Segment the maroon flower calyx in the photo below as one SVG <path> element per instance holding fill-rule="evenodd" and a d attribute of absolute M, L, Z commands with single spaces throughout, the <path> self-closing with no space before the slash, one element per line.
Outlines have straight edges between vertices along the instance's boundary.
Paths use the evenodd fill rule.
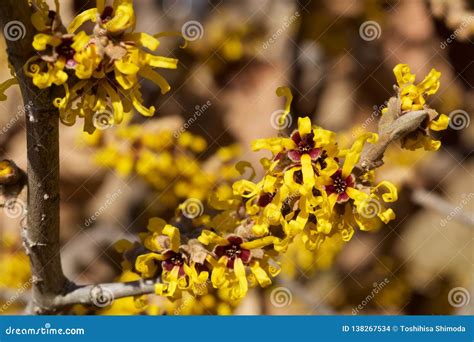
<path fill-rule="evenodd" d="M 243 242 L 243 239 L 237 236 L 231 236 L 227 238 L 229 244 L 216 246 L 214 252 L 219 259 L 223 256 L 227 256 L 227 262 L 226 266 L 231 269 L 233 269 L 235 261 L 239 257 L 245 265 L 250 261 L 251 257 L 251 251 L 240 246 Z"/>
<path fill-rule="evenodd" d="M 340 169 L 334 173 L 331 177 L 333 183 L 325 186 L 326 193 L 329 195 L 334 193 L 338 194 L 337 201 L 338 203 L 342 203 L 348 201 L 349 197 L 347 193 L 347 188 L 351 187 L 353 188 L 355 184 L 355 178 L 352 174 L 344 178 L 342 175 L 342 170 Z"/>
<path fill-rule="evenodd" d="M 321 149 L 315 147 L 314 137 L 314 133 L 312 132 L 303 136 L 300 135 L 299 131 L 295 130 L 291 135 L 290 139 L 291 138 L 295 144 L 296 148 L 288 151 L 288 156 L 292 161 L 296 162 L 300 162 L 301 158 L 303 154 L 308 154 L 314 162 L 316 160 L 321 156 Z"/>
<path fill-rule="evenodd" d="M 270 204 L 273 199 L 275 195 L 275 193 L 263 193 L 258 197 L 257 204 L 260 207 L 265 207 L 269 204 Z"/>
<path fill-rule="evenodd" d="M 174 267 L 179 267 L 179 273 L 178 273 L 180 277 L 185 275 L 184 267 L 183 266 L 186 260 L 183 254 L 181 253 L 177 253 L 171 250 L 164 253 L 165 258 L 166 259 L 162 261 L 162 266 L 164 270 L 168 271 L 172 271 Z"/>

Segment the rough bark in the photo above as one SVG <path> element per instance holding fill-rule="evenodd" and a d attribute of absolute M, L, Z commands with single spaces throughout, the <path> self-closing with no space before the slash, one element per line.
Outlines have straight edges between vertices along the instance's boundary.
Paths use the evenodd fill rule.
<path fill-rule="evenodd" d="M 30 21 L 31 11 L 26 0 L 3 0 L 0 4 L 0 19 L 3 30 L 8 23 L 14 20 L 21 22 L 24 28 L 20 39 L 6 39 L 9 60 L 15 71 L 20 86 L 26 113 L 27 155 L 28 165 L 27 169 L 28 179 L 27 224 L 24 228 L 23 236 L 24 244 L 31 263 L 33 290 L 33 310 L 37 313 L 49 313 L 53 311 L 52 303 L 55 297 L 65 291 L 66 279 L 63 274 L 61 266 L 59 238 L 59 149 L 58 126 L 58 112 L 51 102 L 54 97 L 51 88 L 41 90 L 35 87 L 29 78 L 24 75 L 23 68 L 29 57 L 34 56 L 35 52 L 32 47 L 32 42 L 35 30 Z"/>

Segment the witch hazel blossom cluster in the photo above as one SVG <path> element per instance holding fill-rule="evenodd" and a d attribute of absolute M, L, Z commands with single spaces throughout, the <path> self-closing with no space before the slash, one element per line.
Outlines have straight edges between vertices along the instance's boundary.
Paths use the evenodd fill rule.
<path fill-rule="evenodd" d="M 100 123 L 95 122 L 98 113 L 106 113 L 109 121 L 118 124 L 135 110 L 145 116 L 152 116 L 156 109 L 152 106 L 148 107 L 144 106 L 139 79 L 145 78 L 159 86 L 163 94 L 170 90 L 170 86 L 164 77 L 154 70 L 157 68 L 176 69 L 177 59 L 154 55 L 158 47 L 160 34 L 152 35 L 134 30 L 136 20 L 132 0 L 115 0 L 109 6 L 105 0 L 98 0 L 95 8 L 89 9 L 77 15 L 66 29 L 62 25 L 59 15 L 59 1 L 56 1 L 56 11 L 50 11 L 42 0 L 35 0 L 37 11 L 33 16 L 32 21 L 39 33 L 34 36 L 33 47 L 39 53 L 31 58 L 24 67 L 26 75 L 32 78 L 33 84 L 42 89 L 55 85 L 64 87 L 64 97 L 55 98 L 54 105 L 59 109 L 61 121 L 68 125 L 73 125 L 78 117 L 84 119 L 84 130 L 91 134 Z M 93 29 L 89 32 L 80 29 L 87 22 L 94 23 Z"/>
<path fill-rule="evenodd" d="M 50 10 L 45 0 L 29 0 L 33 11 L 31 21 L 37 32 L 32 42 L 36 55 L 29 57 L 23 72 L 37 88 L 59 87 L 63 95 L 51 100 L 64 124 L 71 125 L 79 118 L 84 120 L 84 131 L 89 132 L 89 141 L 100 148 L 96 158 L 102 165 L 113 168 L 125 177 L 133 173 L 144 179 L 160 196 L 161 212 L 170 219 L 153 217 L 149 220 L 146 231 L 139 234 L 139 242 L 119 240 L 114 247 L 123 255 L 121 282 L 151 279 L 156 294 L 177 303 L 192 301 L 209 308 L 207 293 L 215 296 L 214 303 L 224 304 L 226 314 L 254 287 L 268 287 L 281 271 L 282 255 L 290 259 L 302 250 L 329 265 L 342 247 L 358 231 L 374 231 L 395 219 L 395 212 L 390 206 L 399 199 L 395 184 L 376 171 L 384 163 L 384 152 L 390 144 L 399 144 L 403 149 L 435 151 L 442 146 L 435 133 L 447 129 L 450 119 L 429 106 L 427 98 L 439 90 L 441 73 L 434 69 L 419 83 L 407 64 L 398 64 L 393 71 L 396 79 L 395 94 L 381 111 L 377 133 L 363 131 L 353 134 L 350 146 L 345 144 L 347 137 L 315 125 L 309 117 L 300 117 L 293 132 L 285 135 L 284 128 L 288 121 L 292 97 L 290 90 L 285 87 L 277 88 L 277 95 L 286 97 L 285 108 L 278 120 L 280 134 L 275 137 L 255 140 L 252 145 L 253 151 L 267 151 L 267 156 L 260 161 L 262 172 L 258 173 L 249 162 L 242 161 L 232 165 L 239 153 L 237 145 L 221 148 L 207 161 L 198 160 L 198 155 L 208 147 L 204 138 L 180 130 L 174 133 L 157 119 L 152 125 L 132 123 L 133 111 L 152 117 L 156 108 L 144 106 L 140 84 L 143 79 L 149 80 L 160 88 L 163 94 L 170 90 L 170 85 L 155 69 L 176 69 L 177 59 L 156 55 L 160 37 L 174 34 L 170 32 L 152 35 L 135 31 L 136 20 L 132 0 L 97 0 L 95 7 L 78 14 L 65 29 L 59 15 L 61 2 L 54 0 L 55 10 Z M 0 101 L 6 99 L 4 91 L 18 82 L 11 67 L 13 78 L 0 83 Z M 187 215 L 186 203 L 191 200 L 198 201 L 199 215 Z M 106 135 L 100 130 L 120 123 L 121 127 Z M 6 167 L 4 175 L 11 176 L 13 168 Z M 134 298 L 133 302 L 145 303 L 144 298 Z M 243 178 L 249 169 L 251 175 Z M 205 162 L 210 169 L 203 168 Z"/>
<path fill-rule="evenodd" d="M 253 151 L 268 150 L 269 156 L 260 160 L 265 175 L 254 181 L 255 169 L 249 179 L 221 183 L 209 196 L 207 206 L 212 215 L 207 214 L 192 220 L 185 218 L 179 208 L 171 224 L 157 217 L 150 220 L 147 233 L 142 233 L 140 246 L 122 240 L 117 244 L 125 257 L 124 267 L 146 278 L 156 279 L 155 293 L 174 299 L 189 295 L 198 296 L 210 286 L 219 292 L 219 297 L 234 302 L 243 298 L 251 287 L 268 287 L 281 270 L 280 256 L 288 251 L 293 244 L 302 242 L 306 250 L 319 253 L 324 245 L 336 239 L 345 242 L 349 241 L 357 230 L 374 231 L 395 218 L 395 212 L 388 206 L 398 199 L 397 188 L 388 180 L 377 180 L 376 167 L 363 167 L 362 157 L 367 149 L 380 143 L 380 134 L 364 132 L 356 136 L 351 146 L 342 149 L 336 133 L 312 124 L 310 117 L 300 117 L 297 129 L 289 135 L 257 140 L 252 144 Z M 398 83 L 397 96 L 389 101 L 388 109 L 383 111 L 380 129 L 386 140 L 387 126 L 413 111 L 423 110 L 427 112 L 426 120 L 408 138 L 416 142 L 408 145 L 405 136 L 401 140 L 402 147 L 410 149 L 421 148 L 433 150 L 436 144 L 427 129 L 439 130 L 447 128 L 447 120 L 427 105 L 425 97 L 436 92 L 439 86 L 439 73 L 434 70 L 420 84 L 414 85 L 415 79 L 406 65 L 398 65 L 394 70 Z M 291 94 L 288 88 L 279 88 L 276 93 L 287 97 L 285 115 L 289 115 Z M 252 165 L 241 161 L 235 167 L 242 173 Z"/>
<path fill-rule="evenodd" d="M 386 223 L 395 217 L 392 209 L 382 209 L 372 217 L 365 212 L 371 201 L 394 202 L 397 198 L 396 188 L 388 180 L 373 185 L 370 175 L 354 176 L 352 172 L 365 143 L 377 141 L 377 134 L 365 134 L 358 138 L 349 150 L 339 150 L 334 133 L 311 125 L 310 118 L 300 118 L 297 129 L 289 138 L 275 138 L 255 141 L 254 149 L 268 147 L 272 152 L 272 158 L 261 161 L 266 171 L 265 175 L 258 183 L 243 179 L 234 183 L 231 192 L 221 192 L 210 200 L 208 205 L 217 204 L 222 211 L 213 217 L 206 215 L 192 222 L 195 239 L 181 234 L 179 227 L 183 222 L 183 217 L 178 217 L 174 226 L 158 218 L 151 219 L 146 233 L 141 236 L 143 246 L 149 252 L 140 254 L 126 264 L 145 278 L 154 278 L 161 275 L 161 282 L 156 285 L 156 294 L 179 298 L 183 291 L 202 291 L 202 284 L 207 280 L 230 300 L 241 300 L 250 288 L 257 286 L 266 287 L 280 271 L 279 255 L 285 252 L 297 235 L 301 236 L 305 242 L 305 247 L 311 250 L 317 250 L 328 236 L 340 234 L 345 241 L 350 240 L 356 227 L 366 230 L 373 230 L 382 222 Z M 135 246 L 128 244 L 127 254 L 131 256 Z"/>
<path fill-rule="evenodd" d="M 426 77 L 419 83 L 415 85 L 416 75 L 411 73 L 410 68 L 407 64 L 399 64 L 393 69 L 397 82 L 398 100 L 401 112 L 400 115 L 411 111 L 426 110 L 429 116 L 423 122 L 418 129 L 411 133 L 401 141 L 402 147 L 411 150 L 422 148 L 428 151 L 435 151 L 440 148 L 441 142 L 432 138 L 430 131 L 438 131 L 447 130 L 449 123 L 449 117 L 444 114 L 440 114 L 435 110 L 429 107 L 426 100 L 427 96 L 435 94 L 439 90 L 441 73 L 433 68 Z M 388 108 L 384 108 L 381 113 L 387 113 Z"/>

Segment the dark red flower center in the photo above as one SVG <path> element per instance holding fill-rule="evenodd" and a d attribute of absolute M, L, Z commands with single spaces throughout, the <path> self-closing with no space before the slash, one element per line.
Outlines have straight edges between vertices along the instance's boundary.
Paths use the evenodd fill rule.
<path fill-rule="evenodd" d="M 162 264 L 163 268 L 167 271 L 172 271 L 174 267 L 178 266 L 179 268 L 179 276 L 183 276 L 185 274 L 184 270 L 183 265 L 185 262 L 185 260 L 182 254 L 171 251 L 169 251 L 165 253 L 166 260 L 163 260 Z"/>
<path fill-rule="evenodd" d="M 112 7 L 110 6 L 106 6 L 103 11 L 100 17 L 102 23 L 105 23 L 112 19 L 113 15 L 113 11 L 114 11 Z"/>
<path fill-rule="evenodd" d="M 264 193 L 260 195 L 257 201 L 258 206 L 263 207 L 267 206 L 273 199 L 275 195 L 275 193 Z"/>
<path fill-rule="evenodd" d="M 344 193 L 347 187 L 347 185 L 346 181 L 341 178 L 342 177 L 338 177 L 333 180 L 333 184 L 335 189 L 335 192 L 340 193 Z"/>
<path fill-rule="evenodd" d="M 344 178 L 342 175 L 342 170 L 338 169 L 331 177 L 333 183 L 324 187 L 328 195 L 334 193 L 338 194 L 337 201 L 338 203 L 345 202 L 349 200 L 349 196 L 346 192 L 347 188 L 354 187 L 355 182 L 355 178 L 352 174 Z"/>
<path fill-rule="evenodd" d="M 225 247 L 225 254 L 230 258 L 236 259 L 234 258 L 239 257 L 241 257 L 240 256 L 242 252 L 239 245 L 230 245 Z"/>
<path fill-rule="evenodd" d="M 312 132 L 303 136 L 300 135 L 299 131 L 294 131 L 291 136 L 291 138 L 295 144 L 296 148 L 288 151 L 288 156 L 292 161 L 299 162 L 303 154 L 308 154 L 313 161 L 318 159 L 322 151 L 318 148 L 315 148 L 314 137 L 314 133 Z"/>
<path fill-rule="evenodd" d="M 68 61 L 73 59 L 75 52 L 76 51 L 72 48 L 73 40 L 74 39 L 67 37 L 69 38 L 62 38 L 60 45 L 58 45 L 55 49 L 58 54 L 63 57 Z"/>
<path fill-rule="evenodd" d="M 215 247 L 215 252 L 218 257 L 227 256 L 227 268 L 234 268 L 234 263 L 237 258 L 241 259 L 243 263 L 248 263 L 250 260 L 250 254 L 251 256 L 250 250 L 245 249 L 240 246 L 243 241 L 240 237 L 228 237 L 229 245 L 219 246 Z"/>

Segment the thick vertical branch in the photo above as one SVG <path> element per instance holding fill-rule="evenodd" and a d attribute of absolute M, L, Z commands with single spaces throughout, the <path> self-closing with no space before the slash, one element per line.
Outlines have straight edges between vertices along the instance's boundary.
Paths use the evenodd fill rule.
<path fill-rule="evenodd" d="M 23 67 L 29 58 L 36 54 L 31 45 L 35 30 L 30 21 L 31 11 L 26 0 L 2 0 L 0 4 L 0 19 L 3 31 L 9 23 L 15 20 L 20 31 L 23 27 L 25 31 L 11 39 L 8 34 L 5 34 L 8 56 L 18 78 L 25 107 L 26 117 L 28 173 L 28 188 L 27 225 L 24 232 L 24 244 L 31 263 L 33 287 L 33 308 L 36 313 L 48 313 L 52 312 L 54 298 L 65 291 L 66 280 L 61 269 L 59 238 L 59 153 L 58 130 L 58 110 L 52 105 L 53 95 L 51 88 L 40 90 L 33 85 L 28 77 L 24 76 Z"/>

